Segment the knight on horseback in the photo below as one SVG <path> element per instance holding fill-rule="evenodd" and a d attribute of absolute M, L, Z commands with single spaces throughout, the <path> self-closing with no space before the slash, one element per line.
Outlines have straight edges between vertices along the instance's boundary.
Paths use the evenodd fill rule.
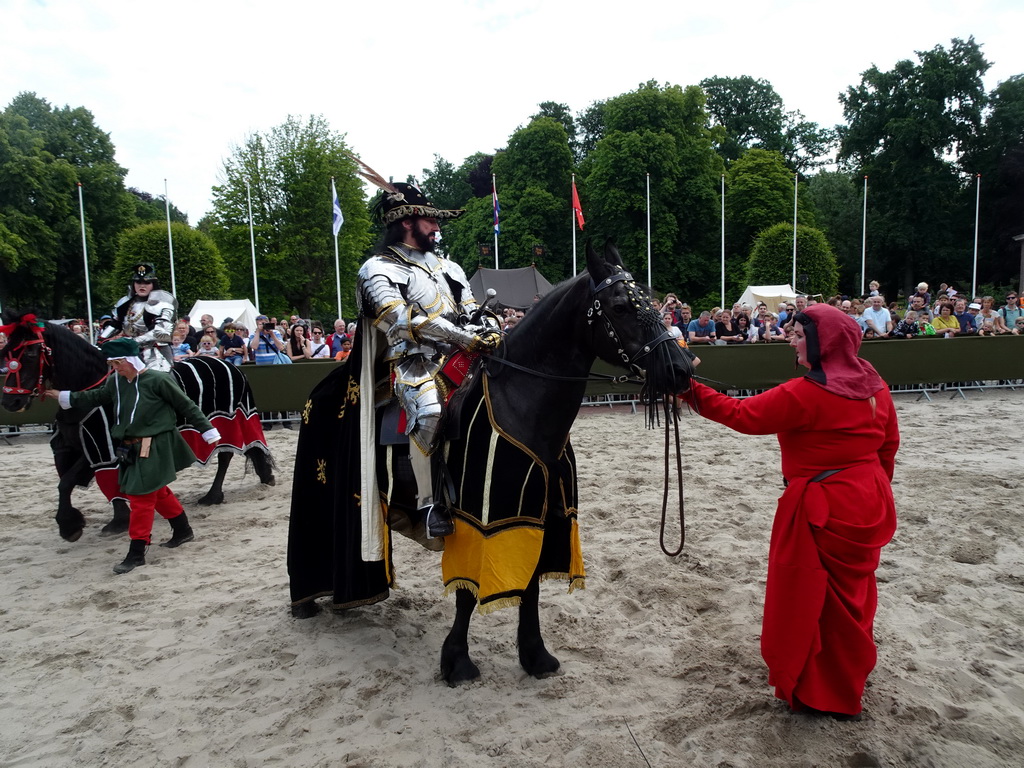
<path fill-rule="evenodd" d="M 114 337 L 120 333 L 125 337 L 134 338 L 141 350 L 140 356 L 147 369 L 169 373 L 174 362 L 171 350 L 172 334 L 176 317 L 177 301 L 171 293 L 160 289 L 153 264 L 139 262 L 134 266 L 127 294 L 118 301 L 113 310 L 114 318 L 106 323 L 100 334 L 101 343 Z"/>
<path fill-rule="evenodd" d="M 501 332 L 481 312 L 462 267 L 433 251 L 439 233 L 438 220 L 456 218 L 464 211 L 439 209 L 411 184 L 385 182 L 375 174 L 363 174 L 383 189 L 372 208 L 377 221 L 386 227 L 379 251 L 362 265 L 357 278 L 357 305 L 373 338 L 362 348 L 391 365 L 391 392 L 404 413 L 404 433 L 410 440 L 410 462 L 417 486 L 417 506 L 425 518 L 428 538 L 440 538 L 453 532 L 452 514 L 436 491 L 439 466 L 434 458 L 447 385 L 439 375 L 446 361 L 460 349 L 473 353 L 488 353 L 497 348 Z M 382 443 L 390 437 L 381 435 Z"/>

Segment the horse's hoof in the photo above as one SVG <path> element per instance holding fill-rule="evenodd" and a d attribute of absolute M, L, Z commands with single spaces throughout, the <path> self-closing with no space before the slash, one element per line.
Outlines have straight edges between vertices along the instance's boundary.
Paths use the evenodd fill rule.
<path fill-rule="evenodd" d="M 523 669 L 532 676 L 538 678 L 542 678 L 557 672 L 560 667 L 560 662 L 542 646 L 533 652 L 526 653 L 520 652 L 520 662 Z"/>
<path fill-rule="evenodd" d="M 197 504 L 204 506 L 209 506 L 222 504 L 224 501 L 224 493 L 217 494 L 209 493 L 197 500 Z"/>
<path fill-rule="evenodd" d="M 307 619 L 313 617 L 322 612 L 321 608 L 313 599 L 305 602 L 297 604 L 291 606 L 291 614 L 293 618 L 300 619 Z"/>
<path fill-rule="evenodd" d="M 459 651 L 443 646 L 440 667 L 442 679 L 446 682 L 449 687 L 455 687 L 460 683 L 472 681 L 480 677 L 480 670 L 470 658 L 466 650 Z"/>
<path fill-rule="evenodd" d="M 276 478 L 271 474 L 268 479 L 261 480 L 262 484 L 269 486 L 276 486 Z"/>
<path fill-rule="evenodd" d="M 83 533 L 83 529 L 80 528 L 70 532 L 66 532 L 62 530 L 60 534 L 61 538 L 69 542 L 77 542 L 81 537 Z"/>
<path fill-rule="evenodd" d="M 101 536 L 111 536 L 123 534 L 128 531 L 129 525 L 129 520 L 116 515 L 113 519 L 102 527 L 100 532 Z"/>

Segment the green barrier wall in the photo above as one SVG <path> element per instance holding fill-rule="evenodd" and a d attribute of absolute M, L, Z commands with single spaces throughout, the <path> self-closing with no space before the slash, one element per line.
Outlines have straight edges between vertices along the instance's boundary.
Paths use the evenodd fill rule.
<path fill-rule="evenodd" d="M 1024 379 L 1024 336 L 976 338 L 932 338 L 901 340 L 867 341 L 862 345 L 861 356 L 870 361 L 890 385 L 934 384 L 965 381 Z M 804 372 L 795 366 L 795 353 L 787 343 L 750 345 L 694 347 L 694 351 L 702 361 L 696 372 L 718 389 L 767 389 Z M 261 411 L 301 411 L 311 390 L 338 364 L 333 361 L 305 361 L 285 366 L 243 366 Z M 49 423 L 56 410 L 55 402 L 34 403 L 29 411 L 13 415 L 0 407 L 0 425 Z M 634 394 L 640 391 L 638 385 L 596 381 L 587 386 L 587 395 Z M 623 370 L 599 361 L 593 371 L 613 375 L 622 375 Z"/>

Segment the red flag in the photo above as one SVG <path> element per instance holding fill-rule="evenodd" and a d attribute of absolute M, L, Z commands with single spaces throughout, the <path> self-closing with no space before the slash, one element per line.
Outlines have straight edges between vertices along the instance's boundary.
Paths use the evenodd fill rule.
<path fill-rule="evenodd" d="M 585 222 L 577 190 L 574 179 L 572 180 L 572 204 L 579 228 L 583 231 Z"/>

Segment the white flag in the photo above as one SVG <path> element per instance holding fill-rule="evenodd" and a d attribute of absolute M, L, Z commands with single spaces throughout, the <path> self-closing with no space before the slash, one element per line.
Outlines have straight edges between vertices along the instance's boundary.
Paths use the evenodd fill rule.
<path fill-rule="evenodd" d="M 343 214 L 339 202 L 333 177 L 331 179 L 333 203 L 333 234 L 336 238 L 344 222 Z"/>

